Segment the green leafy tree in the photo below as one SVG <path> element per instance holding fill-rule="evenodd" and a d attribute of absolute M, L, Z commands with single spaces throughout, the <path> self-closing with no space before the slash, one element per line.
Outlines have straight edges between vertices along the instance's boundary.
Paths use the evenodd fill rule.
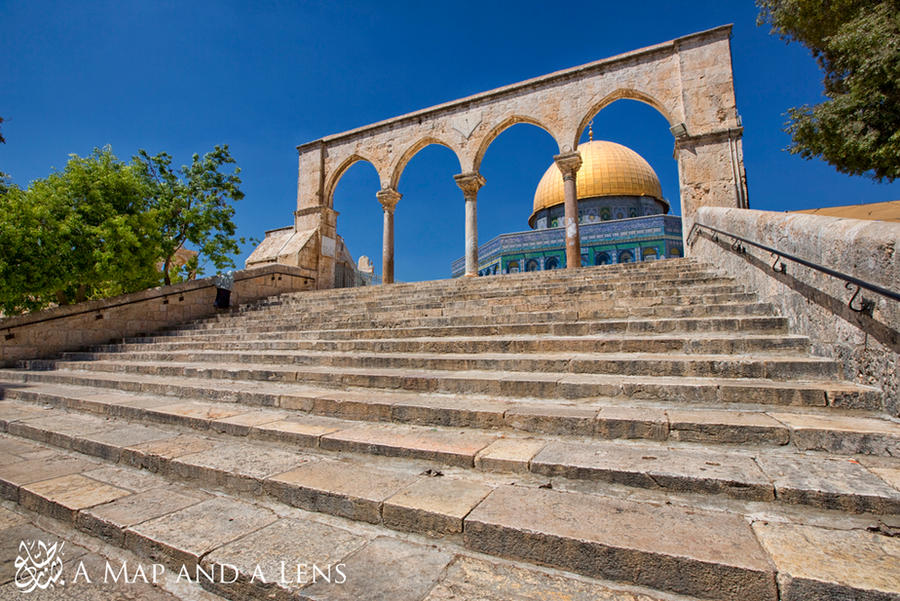
<path fill-rule="evenodd" d="M 900 176 L 900 0 L 835 0 L 828 2 L 813 0 L 756 0 L 760 11 L 758 23 L 771 25 L 773 33 L 788 41 L 797 41 L 808 47 L 824 72 L 824 89 L 827 100 L 817 105 L 791 108 L 786 129 L 792 136 L 791 152 L 806 158 L 820 157 L 842 172 L 855 175 L 869 175 L 875 179 L 891 181 Z"/>
<path fill-rule="evenodd" d="M 228 165 L 236 163 L 228 151 L 228 145 L 214 147 L 213 151 L 201 156 L 194 154 L 191 165 L 176 169 L 171 166 L 172 158 L 167 152 L 152 156 L 142 149 L 135 160 L 149 182 L 151 189 L 151 208 L 157 228 L 163 276 L 166 284 L 171 284 L 173 275 L 178 276 L 173 260 L 178 250 L 188 244 L 194 247 L 219 270 L 234 266 L 232 255 L 239 253 L 238 243 L 245 243 L 245 238 L 235 239 L 236 227 L 232 219 L 235 211 L 233 203 L 245 197 L 240 188 L 240 168 L 236 167 L 231 173 L 222 172 Z M 196 260 L 183 267 L 180 273 L 182 275 L 198 268 Z"/>
<path fill-rule="evenodd" d="M 107 146 L 84 158 L 72 155 L 64 170 L 33 182 L 27 191 L 14 187 L 0 197 L 0 304 L 5 312 L 11 313 L 44 307 L 51 302 L 66 303 L 103 295 L 127 292 L 158 284 L 160 275 L 155 266 L 158 255 L 152 213 L 148 211 L 148 186 L 139 169 L 118 160 Z"/>

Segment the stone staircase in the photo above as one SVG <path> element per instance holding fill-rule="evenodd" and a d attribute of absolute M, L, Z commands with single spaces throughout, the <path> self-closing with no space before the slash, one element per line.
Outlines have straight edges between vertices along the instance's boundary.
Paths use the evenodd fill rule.
<path fill-rule="evenodd" d="M 900 599 L 900 423 L 879 413 L 884 399 L 878 390 L 843 381 L 835 361 L 811 355 L 809 340 L 789 333 L 787 321 L 732 279 L 689 259 L 563 271 L 288 294 L 175 329 L 1 371 L 0 494 L 24 510 L 56 518 L 90 535 L 166 564 L 236 565 L 241 575 L 235 583 L 206 583 L 207 588 L 227 598 L 254 599 L 650 599 Z M 253 582 L 253 569 L 304 563 L 345 563 L 346 583 Z"/>

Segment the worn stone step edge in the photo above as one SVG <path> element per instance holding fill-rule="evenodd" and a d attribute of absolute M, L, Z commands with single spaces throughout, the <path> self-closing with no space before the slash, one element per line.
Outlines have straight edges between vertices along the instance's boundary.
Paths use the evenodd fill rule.
<path fill-rule="evenodd" d="M 633 307 L 618 310 L 581 308 L 576 314 L 570 310 L 521 310 L 506 312 L 446 313 L 441 310 L 410 312 L 347 312 L 339 314 L 307 313 L 284 317 L 274 316 L 251 323 L 233 323 L 220 322 L 197 327 L 191 322 L 162 331 L 159 335 L 200 334 L 212 334 L 233 331 L 256 332 L 282 330 L 323 330 L 352 327 L 414 327 L 495 325 L 500 326 L 558 324 L 589 322 L 617 329 L 630 326 L 638 331 L 655 331 L 653 326 L 665 325 L 664 320 L 700 320 L 710 318 L 723 318 L 716 327 L 721 330 L 728 320 L 739 320 L 740 327 L 780 328 L 783 318 L 768 311 L 757 310 L 741 312 L 722 305 L 699 305 L 684 312 L 676 307 L 648 307 L 646 311 Z M 668 324 L 674 331 L 691 324 L 686 322 Z"/>
<path fill-rule="evenodd" d="M 488 317 L 482 316 L 468 323 L 450 318 L 441 317 L 406 320 L 400 319 L 382 322 L 366 318 L 334 323 L 316 323 L 307 327 L 292 321 L 281 325 L 271 324 L 250 329 L 223 327 L 206 330 L 178 329 L 160 331 L 152 336 L 129 337 L 125 340 L 150 340 L 165 341 L 177 338 L 213 340 L 245 335 L 266 333 L 288 337 L 302 336 L 307 337 L 346 338 L 393 337 L 425 333 L 455 335 L 468 332 L 478 335 L 488 333 L 548 333 L 562 335 L 595 334 L 600 332 L 619 333 L 653 333 L 660 334 L 737 331 L 743 333 L 770 334 L 787 333 L 787 319 L 779 316 L 730 316 L 647 319 L 607 319 L 603 320 L 583 319 L 573 316 L 567 319 L 553 320 L 553 315 L 543 315 L 544 321 L 525 321 L 534 317 L 525 315 L 522 320 L 499 320 L 496 324 Z"/>
<path fill-rule="evenodd" d="M 732 410 L 700 406 L 634 402 L 624 403 L 614 400 L 595 401 L 589 404 L 564 404 L 535 400 L 495 400 L 489 397 L 475 398 L 461 404 L 452 397 L 402 392 L 372 394 L 368 391 L 306 387 L 302 389 L 269 383 L 236 388 L 232 380 L 190 380 L 161 382 L 150 376 L 132 376 L 131 380 L 124 380 L 117 374 L 91 374 L 90 378 L 72 383 L 49 374 L 6 372 L 1 376 L 18 377 L 21 381 L 71 389 L 80 393 L 94 393 L 97 387 L 137 394 L 161 395 L 180 399 L 221 402 L 301 412 L 307 414 L 366 422 L 389 422 L 403 424 L 516 431 L 552 435 L 573 435 L 603 439 L 643 439 L 725 444 L 791 444 L 802 450 L 826 451 L 831 453 L 900 456 L 897 438 L 879 435 L 877 426 L 885 420 L 870 414 L 828 408 L 828 413 L 809 415 L 805 423 L 791 413 L 776 412 L 782 421 L 789 418 L 794 420 L 785 426 L 740 423 L 735 414 L 746 416 L 773 413 L 772 405 L 738 405 Z M 856 429 L 843 425 L 840 431 L 827 427 L 827 419 L 859 420 Z M 6 392 L 11 397 L 17 394 L 14 387 Z"/>
<path fill-rule="evenodd" d="M 649 352 L 672 351 L 695 354 L 726 354 L 773 351 L 784 353 L 809 353 L 811 346 L 808 337 L 795 335 L 781 336 L 726 334 L 717 336 L 702 335 L 682 336 L 661 335 L 651 336 L 520 336 L 500 335 L 496 336 L 393 338 L 345 340 L 297 338 L 292 340 L 250 339 L 232 341 L 228 346 L 230 350 L 251 351 L 298 350 L 392 352 L 515 352 Z M 195 350 L 217 350 L 223 345 L 212 341 L 161 341 L 154 343 L 127 343 L 95 345 L 84 351 L 65 352 L 60 354 L 60 359 L 77 360 L 101 359 L 104 353 L 141 352 L 146 351 L 165 352 Z"/>
<path fill-rule="evenodd" d="M 405 295 L 400 298 L 390 294 L 359 300 L 349 306 L 355 309 L 403 309 L 410 310 L 443 307 L 455 309 L 471 306 L 499 306 L 507 304 L 532 304 L 537 305 L 551 303 L 562 297 L 575 295 L 584 302 L 594 302 L 617 298 L 643 298 L 647 297 L 688 298 L 692 296 L 730 294 L 747 294 L 747 289 L 731 280 L 707 281 L 700 282 L 647 280 L 628 284 L 569 287 L 545 287 L 526 290 L 500 289 L 492 293 L 481 292 L 462 295 Z M 281 303 L 278 307 L 286 311 L 304 311 L 321 305 L 310 301 L 302 303 Z M 260 311 L 238 313 L 244 319 L 258 317 Z"/>
<path fill-rule="evenodd" d="M 328 451 L 418 459 L 480 470 L 531 473 L 577 480 L 609 482 L 642 488 L 728 496 L 744 500 L 798 504 L 857 513 L 900 514 L 900 492 L 857 463 L 845 465 L 834 460 L 826 470 L 815 467 L 821 460 L 797 454 L 769 454 L 761 449 L 751 454 L 727 450 L 699 451 L 695 448 L 671 448 L 656 442 L 627 445 L 618 450 L 606 443 L 592 447 L 615 455 L 599 462 L 567 459 L 578 455 L 585 442 L 567 442 L 554 439 L 506 439 L 493 434 L 471 433 L 474 438 L 453 443 L 460 431 L 406 426 L 395 432 L 377 428 L 359 429 L 358 425 L 344 420 L 308 423 L 287 421 L 287 414 L 262 415 L 215 402 L 199 405 L 144 403 L 133 405 L 113 404 L 69 396 L 41 395 L 27 399 L 106 417 L 87 424 L 87 432 L 59 432 L 41 422 L 41 412 L 10 420 L 0 419 L 0 426 L 11 434 L 116 460 L 122 451 L 114 442 L 90 437 L 91 432 L 128 425 L 128 419 L 275 442 Z M 834 478 L 854 478 L 859 491 L 827 483 L 827 469 L 839 472 Z M 817 471 L 808 482 L 790 473 L 786 478 L 780 471 L 787 461 L 788 469 L 804 473 Z"/>
<path fill-rule="evenodd" d="M 213 366 L 201 363 L 168 364 L 126 362 L 118 363 L 97 361 L 80 363 L 84 370 L 58 370 L 62 374 L 98 372 L 212 379 L 297 383 L 334 388 L 351 387 L 459 394 L 470 393 L 511 397 L 554 399 L 627 398 L 663 401 L 713 403 L 750 403 L 803 406 L 825 406 L 882 411 L 882 395 L 880 390 L 854 383 L 823 380 L 805 380 L 779 381 L 751 378 L 679 377 L 609 374 L 538 374 L 526 372 L 418 370 L 381 368 L 342 368 L 307 366 L 252 368 L 247 365 Z M 44 362 L 35 362 L 37 369 L 47 369 Z"/>
<path fill-rule="evenodd" d="M 896 598 L 900 586 L 887 580 L 862 578 L 854 565 L 851 578 L 826 577 L 826 583 L 791 578 L 797 567 L 783 545 L 791 545 L 801 556 L 808 552 L 824 556 L 821 546 L 813 548 L 829 531 L 809 526 L 786 526 L 788 536 L 771 536 L 776 528 L 765 522 L 751 523 L 741 517 L 724 513 L 599 497 L 580 493 L 502 486 L 486 493 L 471 490 L 455 504 L 464 508 L 447 517 L 427 509 L 436 488 L 448 495 L 444 479 L 420 479 L 411 484 L 402 483 L 379 496 L 377 516 L 386 527 L 403 530 L 439 523 L 444 516 L 454 525 L 459 521 L 465 546 L 476 551 L 551 565 L 596 577 L 600 576 L 681 593 L 731 601 L 779 598 L 777 583 L 795 593 L 827 590 L 836 594 L 865 594 L 870 579 L 890 590 L 882 598 Z M 895 562 L 900 555 L 900 544 L 889 547 L 891 540 L 875 541 L 876 535 L 851 531 L 828 543 L 830 554 L 850 568 L 857 552 L 872 554 L 872 546 Z M 290 506 L 304 503 L 303 478 L 295 478 L 303 467 L 270 478 L 259 490 Z M 76 524 L 84 509 L 73 509 L 41 494 L 45 486 L 25 484 L 14 489 L 16 502 L 50 514 L 60 510 Z M 173 549 L 154 541 L 148 548 L 158 553 Z M 97 523 L 90 515 L 82 524 Z M 580 526 L 572 529 L 572 516 Z M 876 561 L 888 566 L 881 555 Z M 459 487 L 451 484 L 449 488 L 457 493 Z M 154 532 L 139 526 L 138 532 Z M 218 514 L 212 507 L 205 514 Z M 318 504 L 313 511 L 327 509 Z M 425 496 L 415 493 L 424 487 Z M 804 539 L 809 549 L 802 548 Z"/>
<path fill-rule="evenodd" d="M 798 354 L 777 354 L 758 352 L 751 355 L 735 354 L 689 354 L 632 352 L 618 353 L 542 352 L 510 353 L 470 353 L 284 350 L 280 351 L 228 350 L 177 351 L 134 351 L 114 353 L 93 353 L 83 360 L 63 358 L 54 362 L 58 368 L 84 369 L 96 362 L 112 364 L 159 362 L 182 364 L 211 363 L 247 366 L 263 369 L 292 366 L 316 366 L 340 368 L 370 367 L 375 368 L 453 371 L 487 370 L 536 373 L 646 375 L 686 377 L 753 378 L 789 381 L 799 379 L 837 379 L 840 375 L 840 366 L 834 359 Z"/>
<path fill-rule="evenodd" d="M 499 559 L 486 560 L 462 545 L 462 539 L 441 541 L 396 533 L 396 529 L 372 526 L 361 529 L 353 521 L 290 509 L 281 509 L 269 503 L 259 505 L 241 495 L 195 490 L 171 482 L 160 475 L 122 465 L 111 469 L 100 463 L 79 465 L 80 455 L 62 452 L 58 455 L 73 459 L 71 469 L 57 471 L 65 474 L 22 484 L 14 502 L 26 516 L 37 516 L 41 530 L 12 528 L 8 532 L 35 534 L 45 529 L 60 537 L 69 527 L 98 544 L 126 549 L 145 561 L 164 564 L 172 574 L 180 574 L 183 565 L 194 581 L 218 598 L 269 601 L 316 601 L 329 587 L 298 583 L 293 577 L 283 578 L 277 562 L 297 559 L 308 566 L 316 562 L 329 577 L 319 576 L 318 582 L 344 581 L 338 591 L 358 598 L 393 597 L 399 590 L 422 589 L 413 596 L 417 599 L 467 584 L 471 567 L 481 572 L 482 581 L 467 588 L 484 592 L 484 584 L 500 592 L 512 582 L 549 594 L 593 599 L 598 594 L 662 601 L 671 597 L 646 588 L 634 589 L 629 584 L 595 580 L 548 568 L 535 568 L 533 562 Z M 235 525 L 206 547 L 181 541 L 164 531 L 203 530 L 203 519 L 232 521 Z M 105 564 L 90 565 L 84 572 L 96 581 L 104 581 Z M 53 485 L 67 480 L 69 489 L 60 495 Z M 135 563 L 129 560 L 128 575 L 137 577 Z M 395 513 L 408 515 L 413 509 L 399 506 Z M 261 582 L 255 566 L 262 566 L 265 582 Z M 229 566 L 226 577 L 218 578 L 223 565 Z M 339 564 L 346 581 L 332 570 Z M 388 580 L 380 578 L 386 570 L 392 570 Z M 149 580 L 152 566 L 144 565 Z M 194 566 L 199 565 L 204 573 L 195 573 Z M 394 553 L 407 561 L 398 563 Z M 44 448 L 34 444 L 36 452 Z"/>
<path fill-rule="evenodd" d="M 381 315 L 410 317 L 436 315 L 464 318 L 473 314 L 505 315 L 512 314 L 539 314 L 566 309 L 570 305 L 562 299 L 543 302 L 528 302 L 524 299 L 510 299 L 509 303 L 500 304 L 472 303 L 462 306 L 455 306 L 442 303 L 435 303 L 424 306 L 382 303 L 371 307 L 344 305 L 317 309 L 313 318 L 318 320 L 333 319 L 364 314 L 368 316 L 377 316 Z M 601 315 L 645 308 L 663 306 L 673 311 L 690 306 L 735 303 L 753 303 L 757 296 L 749 293 L 721 293 L 693 296 L 625 297 L 611 296 L 601 299 L 594 299 L 577 296 L 580 303 Z M 283 316 L 283 319 L 306 319 L 310 310 L 275 311 L 271 314 Z M 246 328 L 265 320 L 267 316 L 260 315 L 258 319 L 248 319 L 232 314 L 230 321 L 234 323 L 244 323 Z M 192 329 L 210 329 L 218 323 L 192 322 Z M 612 299 L 627 300 L 624 304 L 607 302 Z"/>

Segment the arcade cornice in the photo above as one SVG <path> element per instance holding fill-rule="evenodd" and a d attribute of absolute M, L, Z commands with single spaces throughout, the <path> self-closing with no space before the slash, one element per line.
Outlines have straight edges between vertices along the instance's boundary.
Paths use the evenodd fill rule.
<path fill-rule="evenodd" d="M 503 98 L 533 88 L 561 84 L 583 75 L 587 72 L 600 71 L 622 65 L 634 60 L 660 54 L 677 54 L 680 46 L 690 41 L 718 37 L 730 36 L 733 24 L 726 24 L 707 30 L 690 34 L 668 41 L 598 60 L 593 62 L 543 75 L 416 111 L 307 142 L 296 147 L 299 152 L 331 143 L 350 139 L 360 134 L 388 130 L 395 126 L 400 126 L 412 121 L 435 116 L 445 112 L 449 113 L 489 99 Z"/>

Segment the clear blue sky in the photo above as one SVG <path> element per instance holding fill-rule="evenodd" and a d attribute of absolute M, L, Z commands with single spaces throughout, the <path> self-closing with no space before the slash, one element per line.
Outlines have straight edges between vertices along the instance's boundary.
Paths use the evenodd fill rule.
<path fill-rule="evenodd" d="M 140 148 L 171 153 L 180 165 L 217 144 L 227 143 L 242 169 L 245 199 L 236 206 L 239 235 L 262 237 L 265 230 L 290 225 L 296 204 L 296 144 L 421 108 L 723 24 L 734 23 L 732 46 L 738 107 L 745 127 L 744 148 L 752 209 L 783 210 L 899 199 L 900 182 L 888 185 L 842 175 L 823 162 L 802 160 L 783 151 L 789 140 L 782 130 L 786 108 L 820 100 L 822 76 L 806 50 L 797 44 L 787 45 L 755 25 L 756 9 L 751 1 L 633 2 L 308 2 L 53 2 L 0 0 L 0 114 L 7 145 L 0 145 L 0 167 L 21 186 L 64 165 L 70 153 L 85 154 L 108 143 L 120 158 L 128 159 Z M 400 182 L 401 200 L 396 213 L 396 278 L 407 281 L 448 277 L 450 262 L 463 254 L 463 199 L 451 176 L 460 170 L 450 150 L 432 145 L 414 157 Z M 489 149 L 481 170 L 488 182 L 479 194 L 479 236 L 482 242 L 502 232 L 526 229 L 535 187 L 557 148 L 547 133 L 528 125 L 517 125 L 503 133 Z M 676 165 L 672 157 L 672 138 L 662 117 L 640 102 L 620 101 L 603 110 L 594 123 L 595 138 L 625 143 L 643 155 L 660 175 L 665 196 L 677 207 Z M 354 255 L 367 254 L 380 267 L 382 214 L 374 195 L 379 185 L 373 168 L 357 162 L 336 189 L 338 228 Z M 252 248 L 248 245 L 237 261 L 240 267 Z"/>

